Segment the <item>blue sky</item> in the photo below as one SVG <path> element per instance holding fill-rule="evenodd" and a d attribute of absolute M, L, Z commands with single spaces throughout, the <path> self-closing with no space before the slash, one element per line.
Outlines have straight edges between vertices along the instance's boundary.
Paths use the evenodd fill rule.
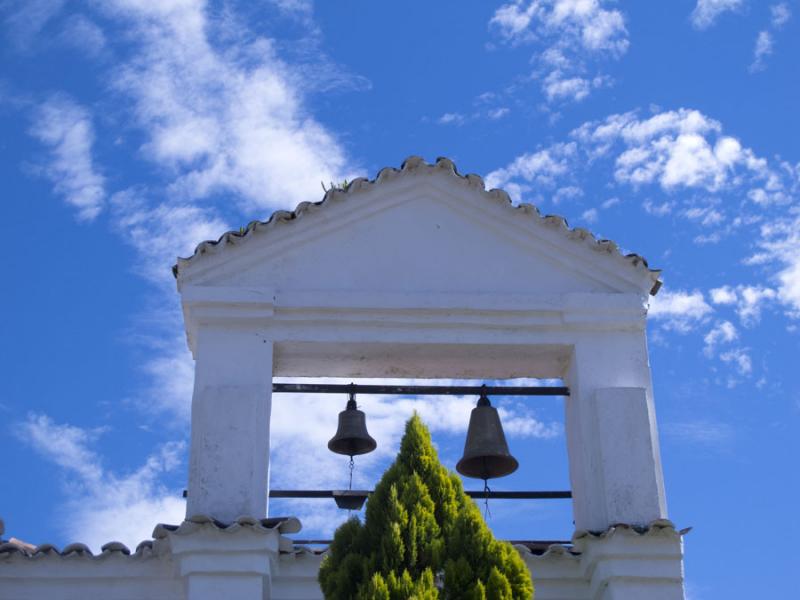
<path fill-rule="evenodd" d="M 192 373 L 170 266 L 202 240 L 322 194 L 320 183 L 374 173 L 411 155 L 451 157 L 463 172 L 479 172 L 489 183 L 647 257 L 652 267 L 663 269 L 664 288 L 652 302 L 649 337 L 670 515 L 679 527 L 695 526 L 686 540 L 686 582 L 690 598 L 750 598 L 769 583 L 774 598 L 795 593 L 797 516 L 800 397 L 796 373 L 800 308 L 800 104 L 798 5 L 795 1 L 713 0 L 654 2 L 543 0 L 509 3 L 228 2 L 115 0 L 104 2 L 28 1 L 2 3 L 0 96 L 3 257 L 0 415 L 6 447 L 0 469 L 6 534 L 36 543 L 84 541 L 96 546 L 115 537 L 132 544 L 149 535 L 154 523 L 182 517 Z M 347 467 L 324 449 L 340 406 L 310 397 L 274 405 L 273 487 L 342 487 Z M 560 400 L 499 400 L 520 471 L 495 487 L 555 489 L 568 487 Z M 358 463 L 357 483 L 370 487 L 396 447 L 401 424 L 415 407 L 434 425 L 434 437 L 447 464 L 457 461 L 472 398 L 430 404 L 418 400 L 362 399 L 381 450 Z M 498 503 L 491 524 L 501 537 L 570 538 L 569 503 Z M 276 503 L 272 511 L 298 513 L 308 536 L 327 535 L 341 514 L 327 505 Z M 296 411 L 311 415 L 297 442 Z"/>

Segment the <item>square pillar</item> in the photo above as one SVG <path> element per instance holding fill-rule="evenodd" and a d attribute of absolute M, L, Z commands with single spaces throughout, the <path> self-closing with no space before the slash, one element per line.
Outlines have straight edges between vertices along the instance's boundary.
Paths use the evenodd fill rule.
<path fill-rule="evenodd" d="M 566 379 L 572 393 L 566 403 L 566 429 L 570 468 L 575 526 L 579 530 L 602 531 L 617 523 L 646 525 L 655 520 L 667 518 L 666 505 L 649 366 L 644 331 L 634 330 L 627 332 L 599 334 L 576 344 Z"/>
<path fill-rule="evenodd" d="M 649 528 L 635 530 L 627 527 L 614 528 L 601 535 L 583 534 L 574 541 L 576 549 L 581 552 L 580 562 L 585 577 L 589 583 L 589 599 L 594 600 L 684 600 L 683 547 L 681 533 L 676 531 L 668 520 L 653 523 Z"/>
<path fill-rule="evenodd" d="M 279 528 L 270 529 L 255 523 L 235 523 L 222 528 L 214 523 L 196 523 L 185 521 L 179 527 L 159 533 L 169 542 L 170 553 L 178 575 L 183 581 L 186 600 L 267 600 L 272 597 L 271 580 L 277 564 L 281 542 Z"/>
<path fill-rule="evenodd" d="M 192 423 L 187 506 L 187 518 L 201 513 L 222 521 L 232 521 L 241 516 L 264 518 L 267 513 L 269 462 L 269 447 L 273 354 L 272 342 L 257 330 L 231 327 L 221 328 L 202 326 L 197 330 L 195 381 L 192 403 Z"/>

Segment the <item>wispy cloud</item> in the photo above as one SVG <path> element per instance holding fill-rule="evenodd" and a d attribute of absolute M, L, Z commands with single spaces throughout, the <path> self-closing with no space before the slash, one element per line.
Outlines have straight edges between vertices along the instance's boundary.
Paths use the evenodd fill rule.
<path fill-rule="evenodd" d="M 773 53 L 773 40 L 772 35 L 769 31 L 761 30 L 756 39 L 754 50 L 754 57 L 750 67 L 750 71 L 759 71 L 765 68 L 765 58 Z"/>
<path fill-rule="evenodd" d="M 465 121 L 465 116 L 459 113 L 448 112 L 443 114 L 442 116 L 437 119 L 437 123 L 444 125 L 462 125 Z"/>
<path fill-rule="evenodd" d="M 730 343 L 738 338 L 738 333 L 734 325 L 729 321 L 721 321 L 714 326 L 704 337 L 704 344 L 705 342 L 704 353 L 709 357 L 714 356 L 718 347 L 722 344 Z"/>
<path fill-rule="evenodd" d="M 170 167 L 176 175 L 168 188 L 179 200 L 196 200 L 227 192 L 242 211 L 264 210 L 317 198 L 320 181 L 337 181 L 353 175 L 346 155 L 333 133 L 318 122 L 305 107 L 303 95 L 288 66 L 280 59 L 271 40 L 252 36 L 247 30 L 218 32 L 214 28 L 239 26 L 209 19 L 202 1 L 167 4 L 116 2 L 104 6 L 110 16 L 123 22 L 137 42 L 134 53 L 115 73 L 113 86 L 132 101 L 134 117 L 147 139 L 141 154 L 156 165 Z M 242 41 L 221 49 L 212 40 L 213 34 L 237 35 Z"/>
<path fill-rule="evenodd" d="M 755 285 L 743 285 L 734 286 L 724 286 L 710 290 L 711 299 L 714 304 L 735 306 L 737 314 L 742 324 L 749 327 L 757 324 L 760 320 L 763 308 L 777 299 L 778 295 L 774 289 L 767 287 Z"/>
<path fill-rule="evenodd" d="M 740 375 L 750 375 L 752 372 L 752 360 L 748 351 L 744 348 L 734 348 L 720 354 L 720 358 L 723 362 L 730 363 L 735 366 Z"/>
<path fill-rule="evenodd" d="M 800 211 L 795 207 L 790 210 L 788 214 L 783 217 L 775 219 L 761 226 L 758 244 L 761 250 L 748 258 L 748 263 L 756 265 L 763 264 L 773 264 L 778 265 L 778 271 L 775 276 L 777 284 L 777 299 L 787 307 L 794 318 L 800 318 Z"/>
<path fill-rule="evenodd" d="M 49 149 L 49 160 L 42 168 L 42 172 L 53 182 L 56 193 L 62 196 L 66 202 L 77 210 L 77 215 L 80 220 L 90 221 L 97 217 L 103 208 L 105 197 L 105 179 L 98 171 L 93 160 L 92 151 L 95 135 L 90 113 L 87 109 L 65 95 L 54 95 L 38 106 L 33 115 L 33 124 L 29 132 Z"/>
<path fill-rule="evenodd" d="M 771 29 L 765 29 L 759 32 L 755 41 L 753 61 L 750 66 L 750 71 L 754 73 L 762 71 L 766 68 L 766 61 L 767 57 L 773 54 L 775 43 L 775 33 L 779 30 L 788 22 L 791 17 L 791 10 L 786 2 L 770 6 L 771 19 L 769 25 Z"/>
<path fill-rule="evenodd" d="M 586 75 L 598 61 L 618 58 L 626 52 L 629 45 L 624 15 L 619 10 L 605 7 L 608 3 L 601 0 L 592 0 L 577 2 L 573 0 L 518 0 L 503 5 L 496 10 L 489 23 L 490 28 L 504 41 L 513 45 L 532 43 L 541 48 L 534 57 L 537 67 L 536 76 L 541 79 L 541 88 L 548 102 L 577 101 L 585 99 L 593 89 L 607 85 L 611 80 L 600 74 Z"/>
<path fill-rule="evenodd" d="M 507 166 L 493 171 L 486 176 L 486 184 L 488 188 L 502 188 L 509 192 L 515 200 L 520 201 L 527 192 L 539 192 L 544 189 L 553 189 L 562 177 L 566 176 L 570 172 L 570 167 L 577 154 L 577 146 L 573 143 L 560 143 L 541 150 L 521 155 L 516 158 Z"/>
<path fill-rule="evenodd" d="M 663 423 L 660 428 L 667 437 L 676 439 L 677 441 L 710 446 L 719 446 L 730 442 L 735 436 L 735 430 L 731 425 L 722 422 L 707 420 L 696 420 L 694 421 L 672 422 Z"/>
<path fill-rule="evenodd" d="M 6 17 L 4 24 L 9 39 L 13 40 L 18 50 L 29 51 L 37 36 L 62 9 L 67 0 L 29 0 L 18 3 L 14 10 L 10 11 Z"/>
<path fill-rule="evenodd" d="M 78 14 L 72 16 L 67 19 L 59 36 L 59 41 L 65 45 L 77 48 L 93 58 L 100 55 L 106 47 L 107 43 L 105 34 L 100 26 L 86 16 Z"/>
<path fill-rule="evenodd" d="M 705 300 L 703 293 L 698 290 L 690 291 L 664 289 L 651 299 L 648 314 L 650 318 L 660 323 L 663 328 L 681 333 L 688 333 L 704 323 L 713 309 Z"/>
<path fill-rule="evenodd" d="M 488 185 L 506 188 L 515 201 L 554 202 L 557 196 L 542 192 L 570 187 L 589 189 L 599 181 L 605 181 L 608 188 L 637 199 L 646 213 L 657 218 L 680 220 L 698 231 L 692 240 L 697 244 L 718 243 L 727 236 L 747 234 L 749 244 L 743 244 L 739 262 L 759 268 L 738 282 L 713 286 L 705 295 L 703 290 L 662 290 L 653 300 L 650 315 L 662 333 L 670 331 L 684 333 L 704 331 L 706 355 L 721 360 L 743 375 L 756 368 L 746 347 L 716 349 L 731 333 L 730 329 L 709 330 L 706 326 L 715 311 L 718 323 L 738 321 L 746 330 L 757 326 L 765 310 L 782 308 L 790 318 L 800 318 L 800 212 L 795 206 L 800 187 L 800 167 L 779 159 L 760 156 L 736 137 L 726 133 L 720 122 L 696 110 L 682 108 L 674 110 L 655 109 L 654 113 L 641 117 L 637 111 L 619 113 L 578 126 L 564 140 L 520 155 L 486 176 Z M 597 207 L 578 197 L 569 209 L 591 222 Z"/>
<path fill-rule="evenodd" d="M 72 541 L 81 541 L 97 552 L 102 544 L 112 540 L 120 541 L 131 547 L 150 537 L 156 522 L 178 523 L 182 521 L 185 509 L 179 490 L 168 489 L 159 482 L 161 476 L 179 467 L 185 449 L 183 443 L 173 442 L 165 444 L 147 458 L 143 465 L 129 473 L 119 474 L 108 470 L 103 466 L 101 457 L 91 448 L 102 432 L 54 422 L 49 416 L 40 414 L 31 414 L 26 421 L 17 424 L 14 430 L 17 438 L 62 469 L 64 478 L 64 502 L 58 509 L 65 536 Z"/>
<path fill-rule="evenodd" d="M 690 19 L 694 27 L 698 29 L 706 29 L 712 26 L 723 13 L 731 11 L 737 11 L 742 9 L 744 5 L 744 0 L 698 0 L 696 5 L 691 14 Z"/>
<path fill-rule="evenodd" d="M 147 184 L 113 190 L 107 203 L 114 217 L 112 226 L 137 253 L 136 269 L 155 286 L 150 303 L 153 309 L 140 316 L 139 337 L 149 346 L 148 359 L 143 366 L 145 385 L 130 398 L 148 416 L 168 414 L 185 426 L 190 412 L 193 366 L 182 332 L 170 267 L 178 255 L 188 255 L 201 240 L 215 238 L 234 225 L 265 217 L 270 211 L 320 197 L 319 181 L 337 181 L 353 175 L 351 159 L 333 132 L 314 118 L 306 104 L 308 69 L 284 62 L 272 40 L 254 35 L 232 12 L 226 19 L 210 18 L 207 4 L 199 0 L 153 3 L 119 0 L 96 5 L 103 17 L 127 31 L 126 43 L 113 47 L 122 60 L 106 73 L 125 129 L 115 128 L 116 119 L 107 121 L 105 135 L 123 138 L 122 152 L 132 130 L 144 140 L 129 159 L 152 169 Z M 31 445 L 74 477 L 63 512 L 67 536 L 96 546 L 115 538 L 131 545 L 148 537 L 156 520 L 181 521 L 184 509 L 177 490 L 166 489 L 160 482 L 186 454 L 182 444 L 168 443 L 131 474 L 118 474 L 103 467 L 100 455 L 93 448 L 97 441 L 82 430 L 38 416 L 21 426 Z M 87 109 L 56 96 L 42 107 L 32 134 L 52 151 L 47 172 L 67 201 L 78 206 L 83 218 L 93 218 L 106 204 L 105 182 L 91 162 L 92 123 Z M 75 461 L 49 450 L 42 441 L 53 434 L 67 440 Z M 282 11 L 310 19 L 310 3 L 279 2 Z M 307 453 L 294 454 L 299 473 Z M 300 413 L 294 411 L 287 420 L 296 425 Z M 279 426 L 273 442 L 282 443 Z M 79 471 L 79 464 L 88 465 L 88 472 Z M 86 22 L 72 24 L 86 30 Z"/>
<path fill-rule="evenodd" d="M 569 139 L 516 157 L 507 165 L 487 174 L 487 181 L 491 186 L 505 187 L 518 202 L 524 199 L 540 202 L 546 198 L 542 190 L 568 186 L 582 187 L 580 179 L 598 171 L 617 185 L 629 187 L 634 193 L 657 189 L 667 198 L 644 197 L 641 204 L 647 213 L 656 216 L 675 215 L 693 222 L 706 230 L 695 238 L 696 243 L 716 242 L 738 229 L 757 225 L 763 218 L 764 210 L 755 210 L 755 206 L 766 208 L 787 206 L 796 192 L 798 179 L 795 167 L 781 162 L 776 164 L 757 154 L 735 137 L 724 133 L 721 123 L 696 110 L 681 109 L 660 112 L 641 118 L 636 111 L 614 114 L 601 120 L 584 123 L 569 134 Z M 738 206 L 744 197 L 752 203 L 741 210 L 728 211 L 720 195 L 734 197 Z"/>
<path fill-rule="evenodd" d="M 770 7 L 771 19 L 771 26 L 777 29 L 780 28 L 790 20 L 792 14 L 787 2 L 782 2 Z"/>

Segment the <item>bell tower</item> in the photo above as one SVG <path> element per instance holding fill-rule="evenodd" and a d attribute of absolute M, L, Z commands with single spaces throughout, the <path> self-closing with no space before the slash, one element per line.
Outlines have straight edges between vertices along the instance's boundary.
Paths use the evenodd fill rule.
<path fill-rule="evenodd" d="M 174 270 L 183 307 L 188 343 L 196 361 L 187 516 L 202 515 L 223 522 L 268 515 L 270 413 L 274 377 L 376 377 L 494 379 L 529 377 L 562 379 L 569 388 L 565 419 L 575 531 L 571 548 L 554 548 L 525 558 L 533 572 L 538 598 L 682 600 L 682 539 L 668 520 L 645 328 L 649 296 L 659 291 L 659 275 L 638 255 L 622 256 L 613 242 L 595 239 L 588 231 L 568 228 L 562 217 L 542 216 L 530 205 L 514 206 L 505 192 L 485 189 L 480 176 L 458 174 L 451 160 L 439 159 L 434 165 L 412 156 L 398 169 L 383 169 L 374 180 L 357 179 L 343 189 L 330 189 L 320 203 L 305 204 L 199 246 L 193 256 L 179 260 Z M 499 424 L 496 411 L 484 395 L 473 412 L 464 457 L 457 466 L 462 474 L 481 477 L 517 468 L 502 439 L 491 462 L 472 459 L 471 448 L 487 445 L 479 436 Z M 353 402 L 340 415 L 338 431 L 328 447 L 351 457 L 370 446 L 350 447 L 342 441 L 363 416 Z M 208 591 L 197 578 L 197 599 Z"/>

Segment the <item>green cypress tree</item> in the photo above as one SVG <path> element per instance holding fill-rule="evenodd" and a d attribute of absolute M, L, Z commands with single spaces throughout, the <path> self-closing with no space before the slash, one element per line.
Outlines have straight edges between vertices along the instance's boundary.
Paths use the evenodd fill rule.
<path fill-rule="evenodd" d="M 319 573 L 319 580 L 326 600 L 432 600 L 436 599 L 501 600 L 527 600 L 533 598 L 533 586 L 529 572 L 518 553 L 509 544 L 496 540 L 482 518 L 478 506 L 464 493 L 459 477 L 441 465 L 427 429 L 416 413 L 407 423 L 397 459 L 384 474 L 367 504 L 365 522 L 354 517 L 339 527 Z M 441 589 L 436 588 L 438 578 Z"/>

